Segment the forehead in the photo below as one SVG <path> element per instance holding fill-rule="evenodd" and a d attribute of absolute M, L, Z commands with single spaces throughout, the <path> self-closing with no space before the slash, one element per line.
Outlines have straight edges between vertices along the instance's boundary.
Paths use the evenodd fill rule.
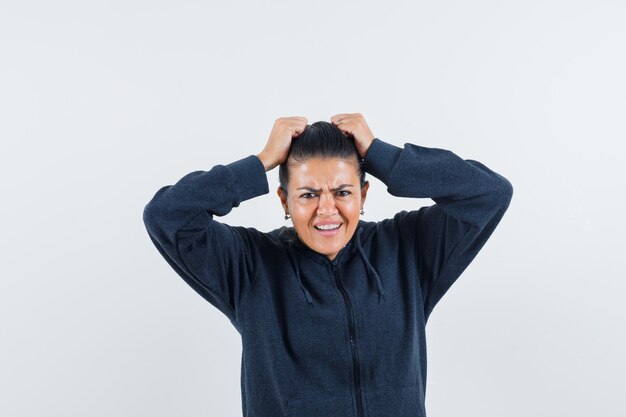
<path fill-rule="evenodd" d="M 309 185 L 313 186 L 327 184 L 332 186 L 339 183 L 357 185 L 358 183 L 358 173 L 356 161 L 342 158 L 311 158 L 301 163 L 294 162 L 289 168 L 289 178 L 290 186 Z"/>

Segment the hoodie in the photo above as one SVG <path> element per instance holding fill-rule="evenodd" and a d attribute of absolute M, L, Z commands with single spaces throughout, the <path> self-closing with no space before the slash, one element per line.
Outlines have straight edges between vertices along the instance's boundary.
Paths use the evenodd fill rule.
<path fill-rule="evenodd" d="M 242 338 L 241 379 L 242 412 L 245 417 L 426 417 L 425 400 L 427 365 L 425 326 L 433 308 L 480 251 L 506 212 L 513 194 L 511 182 L 476 160 L 464 160 L 451 151 L 405 143 L 402 148 L 375 138 L 363 160 L 365 171 L 383 182 L 391 196 L 432 199 L 435 203 L 376 222 L 359 220 L 355 233 L 332 261 L 302 243 L 293 227 L 282 227 L 265 233 L 252 227 L 230 226 L 214 218 L 225 215 L 242 202 L 269 192 L 266 170 L 257 156 L 251 155 L 231 163 L 189 173 L 173 184 L 161 187 L 143 210 L 143 219 L 151 241 L 175 272 L 192 288 L 228 318 Z"/>

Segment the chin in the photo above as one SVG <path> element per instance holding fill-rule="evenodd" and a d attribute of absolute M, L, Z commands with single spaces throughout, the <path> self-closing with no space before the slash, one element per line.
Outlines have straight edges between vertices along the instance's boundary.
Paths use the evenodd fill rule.
<path fill-rule="evenodd" d="M 345 241 L 345 243 L 342 239 L 341 241 L 333 242 L 333 244 L 317 245 L 317 247 L 316 251 L 327 256 L 334 255 L 338 253 L 347 243 L 347 241 Z"/>
<path fill-rule="evenodd" d="M 316 252 L 328 257 L 333 256 L 343 249 L 350 239 L 345 229 L 336 236 L 330 237 L 319 236 L 319 231 L 312 227 L 304 234 L 300 234 L 301 240 L 310 248 Z M 345 228 L 346 224 L 345 223 L 340 227 Z M 350 233 L 354 233 L 353 229 Z M 306 239 L 302 238 L 306 237 Z"/>

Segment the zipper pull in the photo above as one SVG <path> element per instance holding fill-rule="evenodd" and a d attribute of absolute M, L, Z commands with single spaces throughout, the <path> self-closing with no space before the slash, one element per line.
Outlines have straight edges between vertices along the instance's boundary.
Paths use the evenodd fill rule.
<path fill-rule="evenodd" d="M 336 257 L 334 260 L 330 261 L 331 266 L 333 273 L 337 274 L 337 262 Z"/>

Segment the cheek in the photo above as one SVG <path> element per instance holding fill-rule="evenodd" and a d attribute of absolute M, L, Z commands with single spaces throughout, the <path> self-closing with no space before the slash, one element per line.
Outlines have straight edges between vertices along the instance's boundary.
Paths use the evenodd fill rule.
<path fill-rule="evenodd" d="M 296 222 L 301 223 L 306 223 L 309 221 L 311 216 L 315 213 L 315 205 L 311 204 L 302 204 L 292 203 L 291 208 L 292 217 Z"/>
<path fill-rule="evenodd" d="M 360 207 L 360 202 L 355 199 L 351 199 L 351 200 L 338 203 L 336 205 L 342 215 L 348 219 L 353 220 L 359 217 Z"/>

